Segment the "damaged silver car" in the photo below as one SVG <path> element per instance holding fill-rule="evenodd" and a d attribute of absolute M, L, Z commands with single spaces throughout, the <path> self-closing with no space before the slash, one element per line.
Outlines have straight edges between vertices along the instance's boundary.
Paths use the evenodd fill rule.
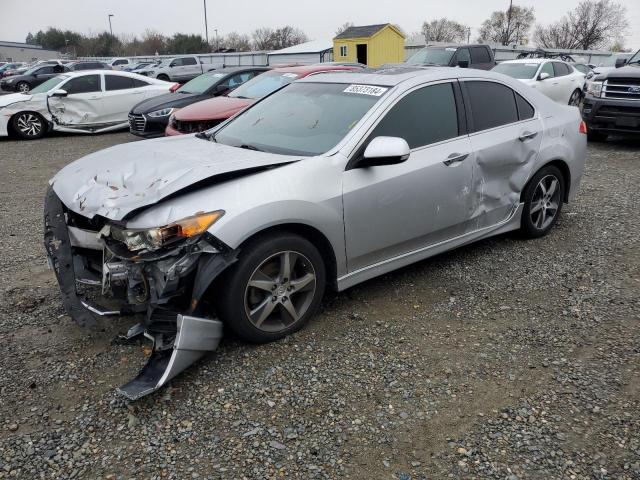
<path fill-rule="evenodd" d="M 142 334 L 154 341 L 154 352 L 139 376 L 119 390 L 133 400 L 157 389 L 208 351 L 216 349 L 224 327 L 248 342 L 269 342 L 301 329 L 317 309 L 326 287 L 340 291 L 379 275 L 473 241 L 517 229 L 529 237 L 543 237 L 556 223 L 563 205 L 576 195 L 586 159 L 586 134 L 577 109 L 557 104 L 517 81 L 498 74 L 461 69 L 394 68 L 370 73 L 323 74 L 300 80 L 266 98 L 216 128 L 200 134 L 119 145 L 87 156 L 63 168 L 50 182 L 45 205 L 45 245 L 61 289 L 66 310 L 82 326 L 92 325 L 96 315 L 138 315 L 142 320 L 130 330 L 129 337 Z"/>

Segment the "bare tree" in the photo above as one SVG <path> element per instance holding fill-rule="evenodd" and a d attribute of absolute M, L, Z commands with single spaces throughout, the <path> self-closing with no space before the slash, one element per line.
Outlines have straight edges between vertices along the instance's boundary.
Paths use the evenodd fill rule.
<path fill-rule="evenodd" d="M 237 32 L 231 32 L 224 37 L 221 37 L 218 41 L 218 48 L 234 50 L 240 52 L 247 51 L 251 51 L 251 41 L 250 37 L 246 34 L 241 34 Z"/>
<path fill-rule="evenodd" d="M 528 38 L 528 34 L 535 20 L 534 8 L 522 7 L 515 5 L 505 11 L 496 11 L 491 14 L 490 18 L 484 21 L 481 26 L 479 36 L 480 41 L 489 41 L 499 43 L 503 45 L 509 45 L 513 43 L 525 43 Z"/>
<path fill-rule="evenodd" d="M 252 32 L 251 37 L 252 37 L 253 47 L 256 50 L 271 50 L 271 42 L 274 31 L 268 27 L 261 27 L 263 28 L 258 28 Z"/>
<path fill-rule="evenodd" d="M 276 50 L 281 49 L 300 44 L 308 41 L 307 35 L 299 29 L 291 26 L 285 26 L 274 30 L 271 40 L 271 49 Z"/>
<path fill-rule="evenodd" d="M 604 48 L 609 46 L 620 38 L 629 27 L 625 7 L 611 0 L 583 0 L 574 10 L 569 12 L 559 21 L 547 26 L 538 26 L 534 35 L 534 39 L 539 46 L 549 48 L 580 49 L 586 50 Z"/>
<path fill-rule="evenodd" d="M 342 33 L 348 29 L 354 26 L 355 25 L 351 22 L 346 22 L 338 28 L 335 33 L 336 36 L 340 35 Z"/>
<path fill-rule="evenodd" d="M 443 18 L 433 20 L 429 22 L 424 21 L 422 28 L 422 33 L 426 42 L 454 42 L 465 41 L 467 37 L 468 27 L 452 20 L 443 17 Z"/>

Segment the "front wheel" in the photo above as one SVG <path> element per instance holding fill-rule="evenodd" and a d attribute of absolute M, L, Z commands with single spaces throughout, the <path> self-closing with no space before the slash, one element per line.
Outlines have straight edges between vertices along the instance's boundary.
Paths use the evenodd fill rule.
<path fill-rule="evenodd" d="M 31 88 L 29 84 L 30 83 L 24 82 L 26 81 L 21 81 L 16 84 L 16 91 L 23 93 L 27 93 L 29 92 Z"/>
<path fill-rule="evenodd" d="M 317 311 L 324 293 L 326 277 L 325 265 L 317 248 L 307 240 L 297 235 L 286 233 L 279 233 L 254 240 L 243 247 L 237 262 L 230 268 L 216 284 L 213 301 L 219 318 L 242 339 L 254 343 L 264 343 L 276 340 L 301 329 Z"/>
<path fill-rule="evenodd" d="M 565 189 L 565 180 L 559 169 L 554 166 L 547 166 L 538 171 L 525 187 L 523 198 L 524 202 L 521 224 L 521 230 L 526 237 L 537 238 L 546 235 L 556 223 L 562 208 Z"/>
<path fill-rule="evenodd" d="M 34 112 L 22 112 L 15 115 L 12 119 L 12 126 L 17 135 L 21 138 L 27 140 L 33 140 L 41 138 L 46 132 L 46 123 L 42 116 Z"/>
<path fill-rule="evenodd" d="M 579 106 L 582 99 L 582 93 L 580 90 L 576 89 L 571 95 L 568 104 L 570 106 L 580 107 Z"/>

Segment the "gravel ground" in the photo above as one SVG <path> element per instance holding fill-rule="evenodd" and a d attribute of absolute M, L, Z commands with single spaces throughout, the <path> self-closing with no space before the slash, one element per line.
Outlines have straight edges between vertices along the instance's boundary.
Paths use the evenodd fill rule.
<path fill-rule="evenodd" d="M 57 136 L 31 143 L 0 140 L 0 341 L 4 346 L 0 368 L 0 478 L 179 478 L 355 478 L 435 479 L 446 478 L 549 479 L 640 479 L 640 249 L 638 244 L 640 165 L 640 143 L 626 140 L 590 145 L 587 170 L 579 198 L 565 209 L 556 229 L 546 238 L 526 242 L 511 234 L 471 245 L 374 280 L 326 299 L 321 313 L 304 331 L 270 345 L 251 346 L 227 339 L 220 348 L 155 395 L 131 404 L 115 395 L 114 388 L 134 376 L 144 361 L 144 345 L 121 345 L 112 340 L 130 324 L 126 319 L 109 322 L 96 332 L 80 331 L 64 313 L 52 273 L 47 270 L 41 240 L 41 205 L 47 179 L 72 159 L 107 146 L 133 140 L 127 133 L 94 136 Z"/>

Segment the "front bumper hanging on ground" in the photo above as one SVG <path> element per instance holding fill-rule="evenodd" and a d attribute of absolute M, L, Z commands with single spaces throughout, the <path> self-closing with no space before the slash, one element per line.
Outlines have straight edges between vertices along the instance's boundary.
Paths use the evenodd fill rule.
<path fill-rule="evenodd" d="M 219 320 L 202 317 L 201 300 L 212 281 L 236 259 L 237 252 L 230 250 L 213 254 L 201 254 L 197 260 L 188 308 L 183 313 L 166 308 L 167 299 L 153 296 L 149 303 L 141 306 L 125 304 L 119 308 L 109 310 L 93 304 L 78 293 L 76 273 L 77 257 L 67 223 L 67 213 L 62 203 L 50 187 L 45 197 L 44 225 L 44 243 L 48 258 L 60 287 L 64 306 L 69 315 L 82 327 L 94 328 L 97 323 L 94 314 L 101 316 L 120 316 L 145 313 L 145 320 L 131 328 L 125 338 L 130 339 L 142 334 L 153 341 L 153 352 L 145 366 L 136 378 L 116 390 L 132 401 L 157 390 L 208 352 L 216 349 L 222 337 L 223 325 Z"/>

